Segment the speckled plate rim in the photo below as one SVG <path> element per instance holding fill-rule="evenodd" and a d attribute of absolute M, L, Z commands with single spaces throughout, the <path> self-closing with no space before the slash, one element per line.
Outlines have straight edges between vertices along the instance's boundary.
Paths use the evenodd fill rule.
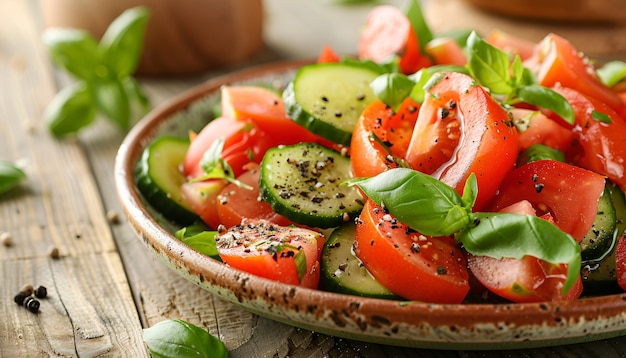
<path fill-rule="evenodd" d="M 210 94 L 215 94 L 222 85 L 293 72 L 308 61 L 297 61 L 263 65 L 212 79 L 176 97 L 156 108 L 132 128 L 118 150 L 114 171 L 115 182 L 120 202 L 130 225 L 149 250 L 180 275 L 210 292 L 257 314 L 298 327 L 340 337 L 370 342 L 409 347 L 444 349 L 502 349 L 552 346 L 604 339 L 626 334 L 626 294 L 617 294 L 565 302 L 552 302 L 533 304 L 466 304 L 458 305 L 403 302 L 358 297 L 303 288 L 279 283 L 242 272 L 200 254 L 178 240 L 151 213 L 134 186 L 133 171 L 141 153 L 157 134 L 159 128 L 172 121 L 176 113 L 187 109 L 195 102 Z"/>

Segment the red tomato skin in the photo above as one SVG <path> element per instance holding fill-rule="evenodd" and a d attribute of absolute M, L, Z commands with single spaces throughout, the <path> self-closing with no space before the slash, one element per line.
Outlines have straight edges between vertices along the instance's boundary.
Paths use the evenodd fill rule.
<path fill-rule="evenodd" d="M 518 132 L 520 151 L 525 150 L 536 144 L 542 144 L 555 149 L 565 152 L 570 148 L 574 140 L 574 134 L 570 129 L 566 128 L 553 119 L 549 118 L 541 112 L 528 109 L 516 108 L 509 110 L 514 118 L 527 117 L 529 122 L 526 130 Z"/>
<path fill-rule="evenodd" d="M 573 287 L 563 296 L 562 291 L 567 274 L 567 265 L 554 265 L 531 256 L 525 256 L 521 259 L 507 258 L 498 259 L 485 256 L 476 256 L 469 254 L 468 259 L 468 267 L 474 276 L 485 288 L 501 297 L 517 303 L 550 301 L 555 300 L 572 300 L 578 298 L 583 290 L 582 279 L 579 277 Z M 536 216 L 536 212 L 531 203 L 525 199 L 502 208 L 501 212 L 513 213 Z M 546 215 L 546 219 L 552 222 L 552 216 Z"/>
<path fill-rule="evenodd" d="M 486 39 L 486 42 L 503 51 L 512 55 L 519 55 L 522 61 L 526 60 L 532 56 L 535 49 L 536 44 L 533 42 L 499 30 L 493 30 Z"/>
<path fill-rule="evenodd" d="M 237 142 L 229 139 L 245 128 L 246 122 L 239 122 L 227 117 L 219 117 L 210 122 L 196 135 L 192 138 L 190 145 L 183 163 L 183 174 L 188 177 L 196 177 L 203 174 L 199 167 L 199 163 L 206 150 L 208 150 L 214 142 L 221 138 L 225 138 L 225 142 L 224 147 L 226 148 L 231 144 Z"/>
<path fill-rule="evenodd" d="M 440 81 L 431 88 L 420 110 L 413 133 L 406 159 L 412 168 L 432 175 L 462 193 L 466 181 L 471 173 L 475 173 L 479 189 L 474 210 L 483 210 L 495 194 L 497 189 L 507 173 L 513 169 L 518 156 L 519 142 L 517 131 L 511 123 L 507 113 L 484 89 L 476 84 L 474 78 L 460 73 L 447 73 Z M 441 110 L 445 107 L 449 114 L 442 121 Z M 453 108 L 449 108 L 450 103 L 454 103 Z"/>
<path fill-rule="evenodd" d="M 472 273 L 485 288 L 501 297 L 517 303 L 525 303 L 558 300 L 573 300 L 578 298 L 583 290 L 582 281 L 579 276 L 574 285 L 566 294 L 562 296 L 562 290 L 566 277 L 567 269 L 566 265 L 554 265 L 530 256 L 525 256 L 521 259 L 506 258 L 498 259 L 486 256 L 478 256 L 468 255 L 468 266 Z"/>
<path fill-rule="evenodd" d="M 574 89 L 588 96 L 593 97 L 605 103 L 620 113 L 626 113 L 624 103 L 616 93 L 602 83 L 595 73 L 595 69 L 587 59 L 580 54 L 572 44 L 562 37 L 555 34 L 549 34 L 538 44 L 532 56 L 524 64 L 534 72 L 539 83 L 546 87 L 552 87 L 558 84 L 562 86 Z"/>
<path fill-rule="evenodd" d="M 467 56 L 462 48 L 454 39 L 447 37 L 440 37 L 430 41 L 425 45 L 424 50 L 433 60 L 434 65 L 452 65 L 463 66 L 467 64 Z"/>
<path fill-rule="evenodd" d="M 209 180 L 196 182 L 187 182 L 181 185 L 181 197 L 190 205 L 192 209 L 207 225 L 213 229 L 217 229 L 220 224 L 220 222 L 217 210 L 217 198 L 220 192 L 227 184 L 226 180 L 218 179 L 213 179 Z"/>
<path fill-rule="evenodd" d="M 222 116 L 252 124 L 270 138 L 275 145 L 290 145 L 302 142 L 312 142 L 329 145 L 329 141 L 312 133 L 288 117 L 282 99 L 277 93 L 266 88 L 255 86 L 226 86 L 221 89 L 222 99 L 221 103 L 222 111 Z"/>
<path fill-rule="evenodd" d="M 466 260 L 464 255 L 451 238 L 429 238 L 410 231 L 407 227 L 384 213 L 381 207 L 368 200 L 357 223 L 355 238 L 356 243 L 355 252 L 365 266 L 380 283 L 398 295 L 411 300 L 439 303 L 461 303 L 469 291 L 469 277 L 466 267 Z"/>
<path fill-rule="evenodd" d="M 403 73 L 410 74 L 415 72 L 424 67 L 430 66 L 432 63 L 429 58 L 421 53 L 419 42 L 414 30 L 405 14 L 395 6 L 387 5 L 381 5 L 372 9 L 369 14 L 363 31 L 360 37 L 358 47 L 359 58 L 363 59 L 367 59 L 380 63 L 390 60 L 394 56 L 400 56 L 400 67 Z"/>
<path fill-rule="evenodd" d="M 576 141 L 567 154 L 567 159 L 580 166 L 607 176 L 612 181 L 619 185 L 622 191 L 626 191 L 626 120 L 606 104 L 592 97 L 586 96 L 578 91 L 556 85 L 553 89 L 564 96 L 573 107 L 575 114 L 575 124 L 572 131 Z M 598 121 L 591 116 L 594 111 L 610 116 L 611 124 Z"/>
<path fill-rule="evenodd" d="M 325 45 L 322 49 L 316 61 L 318 63 L 323 63 L 338 62 L 340 61 L 340 57 L 334 50 L 331 46 L 327 45 Z"/>
<path fill-rule="evenodd" d="M 626 234 L 625 234 L 617 240 L 616 246 L 616 273 L 618 285 L 624 290 L 626 291 Z"/>
<path fill-rule="evenodd" d="M 288 219 L 274 212 L 268 202 L 258 200 L 260 196 L 259 189 L 259 174 L 258 165 L 255 165 L 237 178 L 241 182 L 248 185 L 253 189 L 244 188 L 233 183 L 226 185 L 220 192 L 216 201 L 216 206 L 219 222 L 227 228 L 239 225 L 245 219 L 251 219 L 266 220 L 282 226 L 285 226 L 293 224 Z"/>
<path fill-rule="evenodd" d="M 220 258 L 231 267 L 265 278 L 282 283 L 316 289 L 319 283 L 320 274 L 319 249 L 318 239 L 323 239 L 321 234 L 307 229 L 291 227 L 284 227 L 262 220 L 247 220 L 230 231 L 241 232 L 242 242 L 227 239 L 228 233 L 222 233 L 216 237 L 216 241 Z M 278 241 L 286 247 L 275 255 L 262 248 L 261 240 Z M 299 278 L 294 257 L 300 251 L 304 252 L 307 266 L 302 279 Z M 260 232 L 255 232 L 256 228 L 260 228 Z"/>
<path fill-rule="evenodd" d="M 419 108 L 418 104 L 408 97 L 396 112 L 379 100 L 375 101 L 365 108 L 356 125 L 352 137 L 350 147 L 351 164 L 354 177 L 367 177 L 374 176 L 390 168 L 398 167 L 396 161 L 392 160 L 383 146 L 372 137 L 373 132 L 383 143 L 387 143 L 392 156 L 403 159 L 406 155 Z"/>
<path fill-rule="evenodd" d="M 579 242 L 590 230 L 597 213 L 599 199 L 604 189 L 605 183 L 604 177 L 591 171 L 561 162 L 550 160 L 541 160 L 526 164 L 514 170 L 507 175 L 499 189 L 498 193 L 490 205 L 491 211 L 498 211 L 514 203 L 524 200 L 529 201 L 537 211 L 539 216 L 549 212 L 553 218 L 555 225 L 570 235 Z"/>

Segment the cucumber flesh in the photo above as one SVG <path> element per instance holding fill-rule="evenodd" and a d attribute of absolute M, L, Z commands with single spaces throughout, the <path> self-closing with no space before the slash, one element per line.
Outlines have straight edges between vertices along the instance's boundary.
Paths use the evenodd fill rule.
<path fill-rule="evenodd" d="M 623 193 L 614 183 L 608 182 L 606 187 L 608 191 L 615 211 L 616 222 L 614 235 L 611 242 L 611 246 L 605 256 L 595 260 L 587 260 L 582 262 L 581 271 L 581 275 L 586 295 L 602 294 L 622 291 L 617 282 L 615 244 L 618 239 L 626 233 L 626 198 Z"/>
<path fill-rule="evenodd" d="M 376 280 L 362 264 L 354 253 L 353 248 L 356 226 L 352 223 L 347 223 L 334 230 L 324 245 L 321 260 L 321 268 L 320 289 L 328 291 L 360 296 L 367 297 L 390 299 L 402 299 L 394 294 Z"/>
<path fill-rule="evenodd" d="M 597 259 L 605 255 L 610 248 L 614 236 L 616 225 L 616 215 L 610 192 L 609 192 L 608 183 L 599 199 L 597 215 L 590 230 L 583 238 L 580 243 L 582 260 L 585 261 Z"/>
<path fill-rule="evenodd" d="M 289 117 L 312 132 L 338 144 L 349 145 L 352 133 L 357 121 L 365 107 L 377 98 L 369 84 L 378 76 L 378 72 L 369 67 L 346 63 L 320 63 L 305 66 L 298 70 L 293 81 L 289 83 L 283 94 L 283 100 Z"/>
<path fill-rule="evenodd" d="M 136 166 L 135 173 L 135 183 L 139 191 L 148 203 L 167 219 L 182 225 L 188 225 L 199 219 L 181 196 L 180 187 L 186 180 L 180 169 L 190 143 L 185 139 L 163 136 L 156 139 L 146 148 Z"/>
<path fill-rule="evenodd" d="M 333 228 L 353 219 L 359 214 L 363 206 L 362 197 L 356 188 L 341 184 L 351 178 L 350 161 L 348 157 L 328 148 L 312 143 L 301 143 L 290 146 L 281 146 L 273 148 L 267 151 L 260 165 L 260 189 L 261 197 L 270 204 L 273 210 L 294 222 L 312 227 L 325 228 Z"/>

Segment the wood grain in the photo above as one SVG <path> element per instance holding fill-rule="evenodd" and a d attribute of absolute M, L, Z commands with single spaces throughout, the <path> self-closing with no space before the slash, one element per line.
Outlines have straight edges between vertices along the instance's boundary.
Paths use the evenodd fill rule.
<path fill-rule="evenodd" d="M 39 40 L 41 25 L 36 0 L 22 1 L 0 0 L 0 160 L 28 159 L 27 180 L 16 189 L 0 197 L 0 231 L 10 232 L 14 240 L 13 247 L 0 247 L 0 294 L 4 304 L 0 305 L 0 357 L 74 356 L 85 357 L 149 357 L 142 338 L 142 329 L 168 318 L 182 319 L 199 326 L 223 340 L 233 357 L 290 357 L 295 358 L 350 357 L 574 357 L 580 354 L 591 357 L 610 357 L 623 355 L 626 350 L 626 338 L 621 338 L 570 346 L 516 351 L 472 352 L 412 349 L 372 344 L 333 337 L 297 328 L 257 316 L 208 293 L 171 271 L 147 250 L 124 220 L 114 223 L 107 220 L 107 212 L 122 213 L 113 181 L 113 165 L 117 150 L 125 134 L 101 117 L 95 125 L 74 138 L 59 140 L 50 136 L 42 119 L 45 108 L 59 89 L 71 84 L 72 79 L 52 66 Z M 341 53 L 353 52 L 359 28 L 367 11 L 367 6 L 344 7 L 328 2 L 266 0 L 267 49 L 246 66 L 278 59 L 313 57 L 326 40 Z M 177 78 L 142 78 L 141 83 L 155 107 L 207 79 L 238 68 L 225 68 L 193 77 Z M 41 311 L 36 315 L 12 302 L 13 295 L 26 283 L 48 287 L 49 297 L 41 300 Z M 49 257 L 49 248 L 55 246 L 61 251 L 58 260 Z"/>

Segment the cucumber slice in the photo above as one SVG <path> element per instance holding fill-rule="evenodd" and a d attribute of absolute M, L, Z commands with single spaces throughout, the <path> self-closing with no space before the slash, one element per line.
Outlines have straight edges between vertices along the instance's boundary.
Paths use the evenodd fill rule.
<path fill-rule="evenodd" d="M 370 67 L 344 63 L 319 63 L 305 66 L 299 69 L 295 76 L 294 80 L 289 83 L 283 94 L 283 99 L 287 113 L 293 120 L 307 128 L 314 133 L 338 144 L 349 145 L 352 133 L 357 121 L 365 107 L 377 98 L 369 84 L 380 74 Z"/>
<path fill-rule="evenodd" d="M 334 230 L 324 245 L 321 258 L 321 266 L 320 289 L 327 291 L 335 292 L 366 297 L 389 299 L 402 299 L 394 294 L 378 282 L 361 263 L 354 253 L 353 248 L 356 226 L 352 223 L 347 223 Z"/>
<path fill-rule="evenodd" d="M 138 189 L 148 203 L 156 209 L 167 219 L 183 225 L 188 225 L 199 219 L 181 196 L 180 187 L 186 180 L 180 169 L 186 154 L 189 142 L 184 139 L 164 136 L 156 139 L 144 150 L 135 170 L 135 183 Z"/>
<path fill-rule="evenodd" d="M 610 248 L 613 239 L 616 226 L 616 216 L 610 193 L 607 185 L 599 200 L 598 207 L 598 211 L 596 217 L 590 230 L 580 242 L 582 260 L 585 261 L 597 259 L 605 255 Z"/>
<path fill-rule="evenodd" d="M 606 190 L 607 188 L 615 212 L 616 222 L 616 226 L 610 249 L 604 257 L 594 260 L 583 261 L 581 271 L 581 275 L 585 289 L 585 294 L 601 294 L 609 292 L 622 292 L 621 288 L 617 285 L 616 267 L 615 244 L 616 240 L 626 232 L 626 198 L 621 190 L 613 183 L 607 182 Z"/>
<path fill-rule="evenodd" d="M 351 178 L 350 169 L 350 159 L 331 149 L 312 143 L 301 143 L 296 145 L 275 147 L 267 151 L 260 165 L 260 191 L 262 198 L 270 204 L 274 211 L 286 217 L 292 221 L 312 227 L 327 228 L 337 227 L 357 216 L 363 207 L 362 197 L 355 187 L 340 185 L 345 181 Z"/>

